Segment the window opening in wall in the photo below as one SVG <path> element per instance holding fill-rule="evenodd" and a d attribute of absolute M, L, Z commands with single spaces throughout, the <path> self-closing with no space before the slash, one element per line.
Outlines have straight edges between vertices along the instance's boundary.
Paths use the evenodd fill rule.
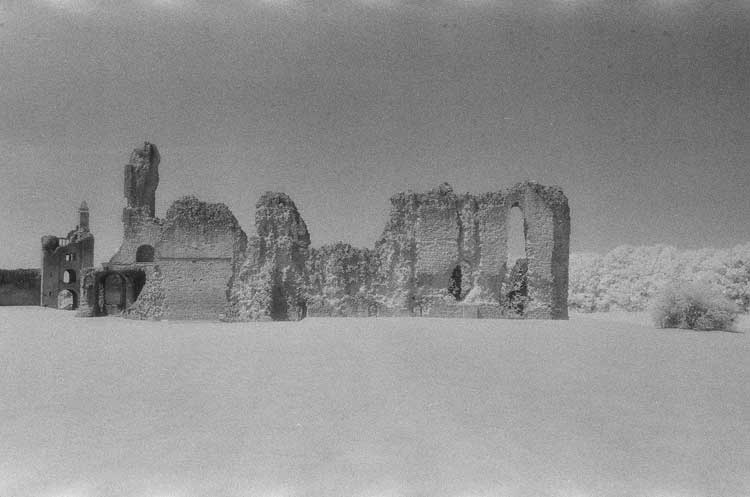
<path fill-rule="evenodd" d="M 62 290 L 58 293 L 57 302 L 57 308 L 64 310 L 73 310 L 78 307 L 77 296 L 75 292 L 71 290 Z"/>
<path fill-rule="evenodd" d="M 461 296 L 462 290 L 461 286 L 462 282 L 462 273 L 461 266 L 459 265 L 453 269 L 449 282 L 448 291 L 457 301 L 461 300 Z"/>
<path fill-rule="evenodd" d="M 75 259 L 75 255 L 74 253 L 70 253 L 65 255 L 65 261 L 74 261 Z"/>
<path fill-rule="evenodd" d="M 516 205 L 511 208 L 508 219 L 508 255 L 506 264 L 507 272 L 505 280 L 505 304 L 511 312 L 520 315 L 524 312 L 528 294 L 527 276 L 528 266 L 528 260 L 526 254 L 526 232 L 523 211 Z"/>
<path fill-rule="evenodd" d="M 76 282 L 76 275 L 75 271 L 68 269 L 63 272 L 63 283 L 67 284 Z"/>
<path fill-rule="evenodd" d="M 137 248 L 136 254 L 136 262 L 154 262 L 154 247 L 150 245 L 142 245 Z"/>

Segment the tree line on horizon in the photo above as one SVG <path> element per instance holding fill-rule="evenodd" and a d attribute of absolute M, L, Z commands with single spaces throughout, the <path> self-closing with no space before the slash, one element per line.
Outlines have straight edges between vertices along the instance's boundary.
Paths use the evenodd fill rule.
<path fill-rule="evenodd" d="M 618 310 L 631 311 L 646 311 L 665 288 L 688 283 L 696 283 L 723 295 L 735 303 L 742 312 L 748 312 L 750 305 L 750 242 L 727 249 L 708 248 L 693 250 L 679 250 L 669 245 L 640 246 L 622 245 L 603 255 L 590 252 L 572 253 L 570 257 L 568 309 L 581 312 L 602 312 Z"/>

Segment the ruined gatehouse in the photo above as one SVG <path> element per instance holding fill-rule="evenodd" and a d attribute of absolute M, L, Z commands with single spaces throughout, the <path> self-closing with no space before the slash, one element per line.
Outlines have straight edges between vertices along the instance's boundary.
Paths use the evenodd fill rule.
<path fill-rule="evenodd" d="M 391 198 L 391 209 L 382 234 L 373 248 L 358 249 L 342 242 L 313 248 L 309 231 L 294 202 L 284 193 L 267 192 L 257 201 L 255 215 L 256 234 L 248 238 L 226 204 L 207 203 L 190 196 L 174 201 L 163 219 L 156 216 L 155 201 L 159 178 L 160 155 L 155 145 L 148 143 L 133 152 L 124 172 L 123 241 L 118 251 L 101 267 L 81 268 L 79 316 L 118 314 L 132 318 L 149 319 L 296 320 L 309 316 L 424 316 L 433 317 L 566 319 L 570 222 L 568 200 L 560 189 L 526 181 L 501 191 L 477 195 L 457 194 L 447 183 L 425 193 L 401 192 Z M 522 212 L 524 254 L 516 260 L 508 260 L 509 221 L 512 209 Z"/>
<path fill-rule="evenodd" d="M 94 263 L 94 236 L 89 230 L 89 208 L 84 200 L 79 209 L 79 224 L 65 236 L 46 235 L 41 238 L 40 305 L 46 307 L 74 309 L 79 306 L 80 291 L 80 276 L 85 268 L 90 268 Z"/>

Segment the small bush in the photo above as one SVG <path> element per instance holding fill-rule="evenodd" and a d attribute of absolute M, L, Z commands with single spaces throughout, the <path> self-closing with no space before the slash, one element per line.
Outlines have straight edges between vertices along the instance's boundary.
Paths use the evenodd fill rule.
<path fill-rule="evenodd" d="M 700 330 L 718 330 L 731 331 L 738 311 L 736 304 L 727 298 L 718 291 L 705 284 L 695 283 L 674 284 L 664 289 L 656 299 L 652 307 L 652 316 L 655 326 L 662 328 L 676 328 Z"/>

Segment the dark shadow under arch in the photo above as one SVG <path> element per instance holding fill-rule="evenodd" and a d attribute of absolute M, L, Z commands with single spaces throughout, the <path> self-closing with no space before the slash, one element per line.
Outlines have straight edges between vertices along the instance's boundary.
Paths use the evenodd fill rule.
<path fill-rule="evenodd" d="M 460 263 L 453 270 L 450 277 L 448 288 L 448 292 L 458 301 L 460 301 L 462 297 L 462 271 Z"/>
<path fill-rule="evenodd" d="M 109 315 L 121 313 L 125 308 L 126 290 L 126 281 L 124 276 L 116 272 L 112 272 L 103 276 L 101 281 L 102 293 L 99 298 L 101 311 L 105 314 Z"/>

